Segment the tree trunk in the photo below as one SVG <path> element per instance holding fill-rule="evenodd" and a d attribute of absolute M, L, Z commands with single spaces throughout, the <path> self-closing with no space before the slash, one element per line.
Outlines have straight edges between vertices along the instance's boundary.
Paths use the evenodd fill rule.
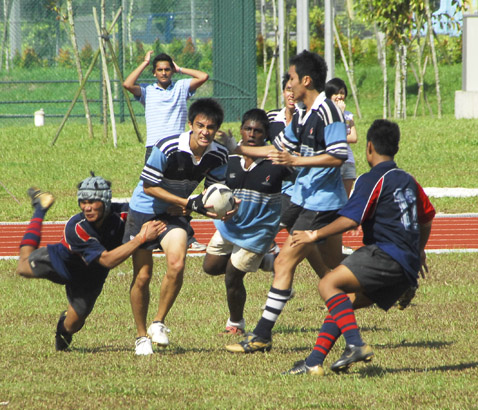
<path fill-rule="evenodd" d="M 261 7 L 260 11 L 261 15 L 261 33 L 263 44 L 263 68 L 264 72 L 266 72 L 267 66 L 267 48 L 266 43 L 267 39 L 266 30 L 266 14 L 265 16 L 266 9 L 265 0 L 261 0 Z"/>
<path fill-rule="evenodd" d="M 394 118 L 401 118 L 401 99 L 400 101 L 402 95 L 400 87 L 401 87 L 401 65 L 400 50 L 400 46 L 395 46 L 395 76 L 394 99 Z"/>
<path fill-rule="evenodd" d="M 3 0 L 3 7 L 4 11 L 3 16 L 3 30 L 0 49 L 0 70 L 2 70 L 3 66 L 3 60 L 4 54 L 6 58 L 6 46 L 8 30 L 8 21 L 10 13 L 11 8 L 10 6 L 14 3 L 7 0 Z"/>
<path fill-rule="evenodd" d="M 383 41 L 385 34 L 378 31 L 376 23 L 374 23 L 373 26 L 377 44 L 377 56 L 382 70 L 383 82 L 383 118 L 387 118 L 389 113 L 388 106 L 388 74 L 386 56 L 386 52 L 385 41 Z"/>
<path fill-rule="evenodd" d="M 107 86 L 108 88 L 107 80 L 107 76 L 104 70 L 102 70 L 102 109 L 103 131 L 103 137 L 106 142 L 108 135 L 108 97 Z M 101 28 L 105 27 L 106 22 L 105 9 L 105 0 L 101 0 L 100 7 L 100 26 Z M 102 60 L 102 67 L 104 63 L 104 59 L 105 51 L 104 42 L 100 40 L 99 46 L 101 50 Z"/>
<path fill-rule="evenodd" d="M 435 79 L 436 90 L 437 98 L 437 112 L 438 118 L 442 118 L 442 107 L 440 87 L 440 81 L 439 72 L 436 53 L 434 41 L 434 33 L 432 25 L 431 17 L 431 13 L 430 9 L 429 0 L 425 0 L 425 9 L 427 21 L 427 32 L 431 51 L 433 67 L 434 67 Z"/>
<path fill-rule="evenodd" d="M 68 21 L 70 29 L 70 39 L 72 44 L 78 76 L 79 82 L 81 84 L 83 80 L 83 76 L 77 42 L 75 31 L 75 26 L 74 21 L 72 0 L 67 0 Z M 82 97 L 85 111 L 85 115 L 87 123 L 89 135 L 90 138 L 94 138 L 93 129 L 89 107 L 87 97 L 86 90 L 83 88 L 81 92 Z"/>
<path fill-rule="evenodd" d="M 401 51 L 400 60 L 401 62 L 400 67 L 401 77 L 400 75 L 401 83 L 401 117 L 399 118 L 405 119 L 407 116 L 406 110 L 407 106 L 407 47 L 403 43 L 400 47 Z"/>
<path fill-rule="evenodd" d="M 130 59 L 129 63 L 131 64 L 129 65 L 133 64 L 133 48 L 132 33 L 131 29 L 132 17 L 134 2 L 134 0 L 130 0 L 129 11 L 128 10 L 127 22 L 128 44 Z"/>

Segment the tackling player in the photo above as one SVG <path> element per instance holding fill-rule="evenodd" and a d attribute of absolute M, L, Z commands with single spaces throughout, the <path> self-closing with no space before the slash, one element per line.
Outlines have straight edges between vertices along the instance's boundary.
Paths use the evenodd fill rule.
<path fill-rule="evenodd" d="M 27 278 L 40 278 L 64 285 L 69 304 L 67 310 L 61 314 L 57 326 L 55 340 L 56 351 L 67 350 L 72 342 L 72 335 L 80 330 L 91 312 L 100 293 L 109 271 L 125 260 L 143 243 L 157 237 L 165 228 L 164 222 L 156 221 L 143 225 L 137 235 L 125 244 L 121 245 L 124 229 L 124 221 L 127 214 L 128 204 L 111 203 L 111 183 L 93 175 L 78 184 L 77 198 L 81 212 L 72 217 L 66 224 L 63 237 L 60 243 L 39 248 L 43 221 L 48 210 L 54 203 L 53 194 L 32 187 L 28 191 L 35 212 L 20 244 L 20 253 L 17 274 Z"/>
<path fill-rule="evenodd" d="M 319 292 L 327 307 L 329 314 L 325 319 L 312 352 L 305 361 L 298 362 L 287 374 L 301 374 L 306 373 L 320 376 L 324 374 L 323 363 L 327 355 L 340 335 L 344 336 L 346 344 L 343 354 L 330 368 L 335 372 L 346 371 L 354 362 L 369 361 L 374 357 L 371 347 L 363 342 L 356 321 L 354 310 L 375 304 L 387 311 L 410 286 L 416 286 L 419 272 L 423 275 L 427 270 L 425 249 L 430 233 L 435 211 L 426 194 L 412 176 L 397 167 L 393 159 L 399 148 L 400 131 L 397 124 L 386 120 L 376 120 L 368 130 L 367 139 L 366 158 L 372 170 L 357 179 L 352 196 L 339 212 L 339 218 L 330 224 L 318 230 L 294 232 L 291 245 L 295 247 L 350 230 L 362 225 L 364 246 L 343 260 L 340 265 L 325 276 L 319 283 Z"/>

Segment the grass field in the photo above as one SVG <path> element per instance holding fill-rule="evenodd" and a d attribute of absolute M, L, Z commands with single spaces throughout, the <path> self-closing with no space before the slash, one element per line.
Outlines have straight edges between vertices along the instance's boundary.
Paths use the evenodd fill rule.
<path fill-rule="evenodd" d="M 54 352 L 54 330 L 59 313 L 67 306 L 62 287 L 43 281 L 28 281 L 14 276 L 15 261 L 0 261 L 0 293 L 2 297 L 0 320 L 3 347 L 0 351 L 0 402 L 8 404 L 7 408 L 242 408 L 293 409 L 316 408 L 347 409 L 455 409 L 476 408 L 476 387 L 478 383 L 478 362 L 473 341 L 476 337 L 478 285 L 476 281 L 477 259 L 474 254 L 429 255 L 430 275 L 423 282 L 411 306 L 403 311 L 393 308 L 386 314 L 375 307 L 359 311 L 357 317 L 365 341 L 372 345 L 376 356 L 370 365 L 356 364 L 347 375 L 335 375 L 327 368 L 342 353 L 343 341 L 337 343 L 326 362 L 326 377 L 320 379 L 298 376 L 281 376 L 280 373 L 308 355 L 325 312 L 317 296 L 315 275 L 303 264 L 298 271 L 294 285 L 298 295 L 288 303 L 275 328 L 273 350 L 267 354 L 241 355 L 228 354 L 222 347 L 232 339 L 217 334 L 223 329 L 227 316 L 223 279 L 207 277 L 201 270 L 201 258 L 190 258 L 182 291 L 168 318 L 171 345 L 150 357 L 135 357 L 133 348 L 135 331 L 127 297 L 132 268 L 129 261 L 112 271 L 94 310 L 83 330 L 76 335 L 71 353 Z M 245 317 L 250 329 L 260 316 L 271 275 L 260 272 L 246 276 L 248 295 Z M 157 259 L 152 288 L 152 311 L 157 307 L 160 279 L 164 272 L 164 259 Z"/>
<path fill-rule="evenodd" d="M 372 345 L 376 356 L 371 365 L 355 365 L 347 375 L 336 376 L 327 369 L 326 378 L 282 377 L 280 373 L 308 355 L 325 314 L 316 289 L 318 280 L 305 263 L 299 267 L 294 285 L 298 295 L 288 303 L 274 330 L 274 348 L 270 353 L 245 356 L 228 354 L 222 347 L 233 339 L 217 335 L 224 327 L 227 316 L 223 278 L 206 277 L 201 268 L 202 258 L 189 258 L 183 289 L 168 318 L 167 325 L 172 329 L 170 346 L 151 357 L 134 357 L 134 326 L 128 299 L 128 291 L 132 273 L 131 260 L 112 271 L 98 302 L 84 329 L 75 336 L 72 352 L 55 353 L 53 341 L 58 314 L 67 306 L 63 288 L 46 281 L 30 281 L 15 277 L 16 260 L 0 260 L 0 370 L 0 405 L 9 408 L 266 408 L 401 409 L 476 408 L 476 387 L 478 383 L 478 364 L 474 343 L 477 333 L 478 310 L 477 259 L 475 254 L 431 254 L 429 258 L 430 274 L 421 286 L 411 306 L 402 312 L 394 308 L 387 314 L 375 308 L 359 311 L 357 316 L 365 341 Z M 100 125 L 95 126 L 96 139 L 90 140 L 83 122 L 75 120 L 68 123 L 55 146 L 50 145 L 59 123 L 52 123 L 38 129 L 29 123 L 4 123 L 0 128 L 0 221 L 25 221 L 31 217 L 31 208 L 25 194 L 27 188 L 35 184 L 57 195 L 57 202 L 48 214 L 47 220 L 64 220 L 78 211 L 75 185 L 92 170 L 112 181 L 114 197 L 129 197 L 137 183 L 145 148 L 138 143 L 131 123 L 118 126 L 118 148 L 114 150 L 111 138 L 103 139 Z M 478 175 L 476 164 L 478 120 L 456 120 L 448 110 L 443 119 L 424 117 L 399 122 L 402 130 L 401 149 L 396 159 L 399 165 L 414 174 L 423 186 L 475 188 Z M 250 331 L 259 318 L 271 280 L 269 274 L 259 272 L 245 277 L 248 294 L 245 316 Z M 363 158 L 366 130 L 375 117 L 377 95 L 367 100 L 364 119 L 357 121 L 360 142 L 354 148 L 359 173 L 368 170 Z M 478 212 L 477 199 L 444 199 L 431 199 L 439 212 Z M 160 280 L 165 271 L 164 259 L 157 259 L 152 287 L 152 311 L 157 308 Z M 342 353 L 343 344 L 340 340 L 325 363 L 327 367 Z M 231 128 L 238 136 L 238 124 L 225 124 L 224 129 Z"/>

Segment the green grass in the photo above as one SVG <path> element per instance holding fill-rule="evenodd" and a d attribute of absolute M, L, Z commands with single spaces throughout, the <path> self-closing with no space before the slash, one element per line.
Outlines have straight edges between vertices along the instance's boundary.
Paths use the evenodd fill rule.
<path fill-rule="evenodd" d="M 15 261 L 0 261 L 0 293 L 2 297 L 0 323 L 2 338 L 0 361 L 3 376 L 0 380 L 0 402 L 8 402 L 8 408 L 276 408 L 290 409 L 319 408 L 353 409 L 368 408 L 475 408 L 478 365 L 473 337 L 478 317 L 476 306 L 478 287 L 475 279 L 478 263 L 475 254 L 429 255 L 430 274 L 422 284 L 411 306 L 402 312 L 393 307 L 387 314 L 376 308 L 357 311 L 357 317 L 365 341 L 373 346 L 375 357 L 371 365 L 357 364 L 345 375 L 335 375 L 327 367 L 342 354 L 343 342 L 339 341 L 326 361 L 326 377 L 320 378 L 281 376 L 280 373 L 307 356 L 315 341 L 317 330 L 325 315 L 316 287 L 317 278 L 304 263 L 297 272 L 294 285 L 298 295 L 288 303 L 275 328 L 273 350 L 268 354 L 234 355 L 226 352 L 223 346 L 233 339 L 218 335 L 227 318 L 223 277 L 207 277 L 201 270 L 202 258 L 189 258 L 182 291 L 168 317 L 171 345 L 151 357 L 139 358 L 134 356 L 134 326 L 128 300 L 128 289 L 132 274 L 131 261 L 126 262 L 112 271 L 94 310 L 82 331 L 75 336 L 72 353 L 54 352 L 54 330 L 59 313 L 67 306 L 63 287 L 44 281 L 26 280 L 14 276 Z M 270 275 L 260 271 L 245 277 L 248 294 L 245 316 L 250 330 L 261 315 L 260 309 L 271 281 Z M 155 260 L 150 318 L 157 307 L 160 283 L 165 267 L 163 258 Z"/>

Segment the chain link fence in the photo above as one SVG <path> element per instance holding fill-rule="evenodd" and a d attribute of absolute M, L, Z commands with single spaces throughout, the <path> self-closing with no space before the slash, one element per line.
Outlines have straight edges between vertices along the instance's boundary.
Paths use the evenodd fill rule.
<path fill-rule="evenodd" d="M 245 4 L 252 13 L 248 18 L 252 19 L 252 35 L 247 42 L 246 52 L 255 56 L 254 0 L 233 0 L 226 2 L 219 0 L 109 0 L 102 11 L 100 0 L 73 0 L 74 30 L 83 72 L 87 70 L 99 45 L 98 36 L 93 15 L 93 7 L 97 10 L 100 26 L 109 28 L 118 10 L 122 7 L 122 13 L 113 30 L 109 39 L 116 51 L 119 65 L 125 77 L 143 60 L 148 50 L 170 54 L 179 66 L 194 68 L 210 73 L 211 80 L 198 90 L 196 97 L 213 96 L 226 103 L 235 99 L 244 103 L 234 104 L 235 109 L 243 111 L 256 105 L 256 80 L 252 82 L 253 87 L 243 86 L 240 78 L 230 78 L 237 61 L 230 58 L 236 38 L 243 38 L 243 28 L 234 13 L 242 10 Z M 3 0 L 0 4 L 0 87 L 2 91 L 0 98 L 0 118 L 31 118 L 33 112 L 40 104 L 45 110 L 46 116 L 61 117 L 76 88 L 74 84 L 78 80 L 72 43 L 70 36 L 71 30 L 67 16 L 67 2 L 59 0 Z M 102 74 L 99 61 L 94 68 L 86 87 L 89 101 L 98 106 L 92 108 L 92 117 L 100 116 Z M 109 54 L 110 75 L 115 85 L 115 99 L 120 102 L 119 82 Z M 83 116 L 81 104 L 76 104 L 72 116 Z M 150 70 L 142 75 L 141 81 L 151 80 L 152 76 Z M 246 75 L 255 78 L 255 65 Z M 236 120 L 240 114 L 234 111 L 228 118 Z M 229 89 L 219 84 L 230 84 Z M 142 112 L 135 103 L 135 110 Z"/>

